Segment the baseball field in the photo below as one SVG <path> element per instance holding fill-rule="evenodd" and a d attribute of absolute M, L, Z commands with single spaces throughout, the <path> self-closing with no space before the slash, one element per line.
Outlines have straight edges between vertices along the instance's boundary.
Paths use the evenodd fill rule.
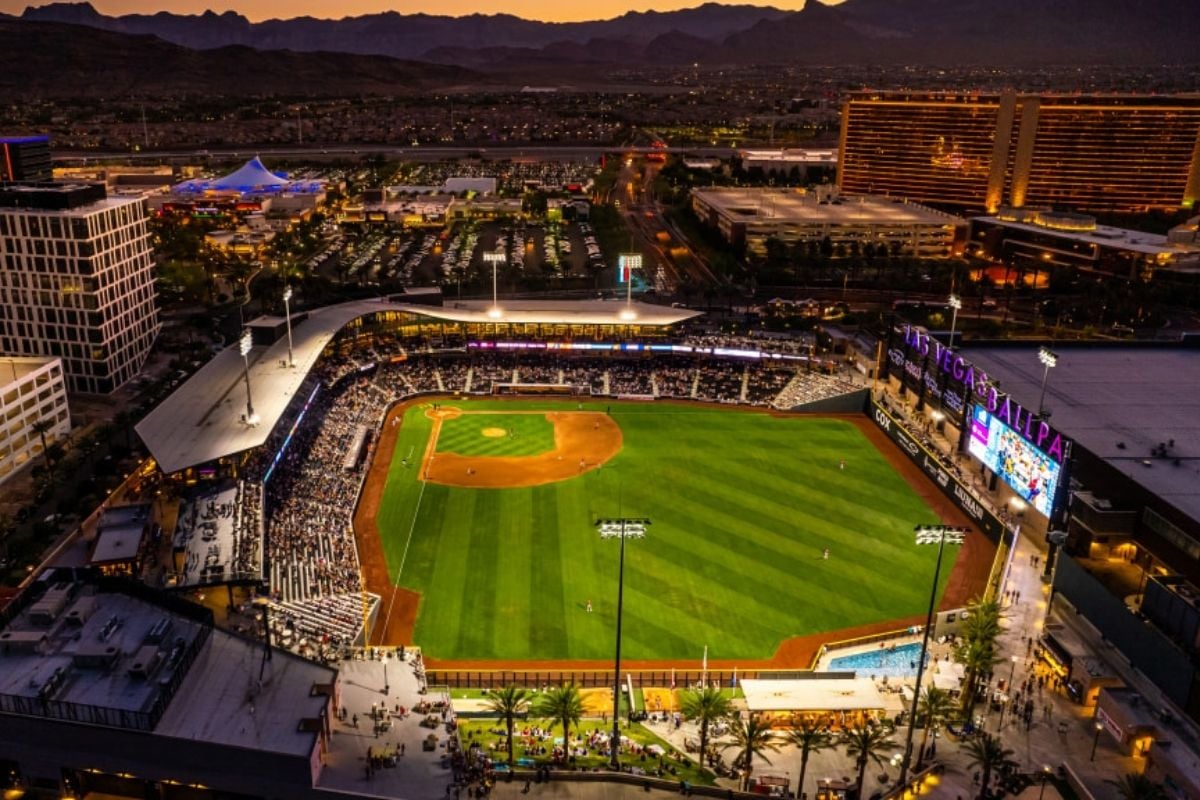
<path fill-rule="evenodd" d="M 646 537 L 627 541 L 625 561 L 624 650 L 628 659 L 696 661 L 706 645 L 713 659 L 767 659 L 788 639 L 923 615 L 937 551 L 913 545 L 913 525 L 941 520 L 853 421 L 839 418 L 770 415 L 683 404 L 554 401 L 450 400 L 412 404 L 387 423 L 376 463 L 390 457 L 375 516 L 389 583 L 418 602 L 412 638 L 433 659 L 519 662 L 610 659 L 617 602 L 619 540 L 601 538 L 594 524 L 600 518 L 649 518 Z M 395 594 L 383 597 L 384 614 L 392 614 Z"/>

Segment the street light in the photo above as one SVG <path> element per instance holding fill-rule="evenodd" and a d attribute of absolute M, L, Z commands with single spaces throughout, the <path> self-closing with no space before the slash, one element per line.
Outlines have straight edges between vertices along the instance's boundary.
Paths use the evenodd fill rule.
<path fill-rule="evenodd" d="M 293 294 L 291 286 L 285 288 L 283 295 L 283 300 L 285 304 L 285 313 L 287 329 L 288 343 L 288 367 L 294 367 L 292 328 L 290 317 L 290 300 Z"/>
<path fill-rule="evenodd" d="M 1040 347 L 1037 355 L 1038 359 L 1044 366 L 1044 372 L 1041 387 L 1041 392 L 1038 409 L 1038 417 L 1045 417 L 1044 399 L 1049 371 L 1057 365 L 1058 356 L 1046 347 Z"/>
<path fill-rule="evenodd" d="M 1007 694 L 1011 700 L 1014 693 L 1012 688 L 1016 665 L 1019 659 L 1016 655 L 1010 657 L 1011 663 L 1010 672 L 1006 686 Z M 1002 704 L 997 730 L 998 732 L 1003 730 L 1005 712 L 1009 703 Z"/>
<path fill-rule="evenodd" d="M 1041 788 L 1038 796 L 1038 800 L 1043 800 L 1044 796 L 1045 787 L 1051 772 L 1051 767 L 1048 765 L 1043 765 L 1041 772 Z"/>
<path fill-rule="evenodd" d="M 898 785 L 905 785 L 912 760 L 913 740 L 922 680 L 932 626 L 945 542 L 961 545 L 967 529 L 957 527 L 938 525 L 919 525 L 914 528 L 916 545 L 938 544 L 938 552 L 920 655 L 918 662 L 915 686 L 903 760 L 901 765 Z"/>
<path fill-rule="evenodd" d="M 621 652 L 621 636 L 623 601 L 623 587 L 625 542 L 627 538 L 644 538 L 646 529 L 651 523 L 650 519 L 635 518 L 597 519 L 596 527 L 602 539 L 618 537 L 620 542 L 618 593 L 614 671 L 613 701 L 614 705 L 611 750 L 611 767 L 618 772 L 620 767 L 619 758 L 620 735 L 619 730 L 619 701 L 621 694 L 620 666 Z"/>
<path fill-rule="evenodd" d="M 1099 740 L 1101 732 L 1104 730 L 1104 726 L 1099 722 L 1094 723 L 1094 737 L 1093 746 L 1091 750 L 1090 761 L 1094 761 L 1096 754 Z"/>
<path fill-rule="evenodd" d="M 489 317 L 493 319 L 498 319 L 502 317 L 503 313 L 498 304 L 497 285 L 497 273 L 498 265 L 506 262 L 506 255 L 502 252 L 494 252 L 483 252 L 483 262 L 492 264 L 493 290 L 493 302 L 491 307 L 487 312 Z"/>
<path fill-rule="evenodd" d="M 632 279 L 634 269 L 642 269 L 642 254 L 620 254 L 619 259 L 619 270 L 627 285 L 627 298 L 626 307 L 620 312 L 619 317 L 623 320 L 628 321 L 636 319 L 636 313 L 632 308 Z"/>
<path fill-rule="evenodd" d="M 239 349 L 244 361 L 244 374 L 247 398 L 246 413 L 246 423 L 251 426 L 256 426 L 260 418 L 253 410 L 248 362 L 248 355 L 253 346 L 253 335 L 251 329 L 245 329 L 239 341 Z"/>
<path fill-rule="evenodd" d="M 949 339 L 949 347 L 954 348 L 954 339 L 956 327 L 957 313 L 962 307 L 962 302 L 961 298 L 954 294 L 950 294 L 948 300 L 948 304 L 952 310 L 952 321 Z"/>

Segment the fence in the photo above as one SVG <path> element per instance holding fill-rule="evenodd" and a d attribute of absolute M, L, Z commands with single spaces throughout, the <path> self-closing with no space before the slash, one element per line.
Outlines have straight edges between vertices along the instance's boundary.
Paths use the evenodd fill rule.
<path fill-rule="evenodd" d="M 429 685 L 443 685 L 455 689 L 489 689 L 512 685 L 534 688 L 573 684 L 582 688 L 611 688 L 613 684 L 613 670 L 434 670 L 426 670 L 426 680 Z M 736 680 L 759 678 L 760 671 L 724 670 L 677 670 L 673 672 L 669 670 L 623 670 L 621 675 L 630 677 L 635 688 L 672 686 L 686 688 L 697 685 L 704 681 L 731 688 Z"/>

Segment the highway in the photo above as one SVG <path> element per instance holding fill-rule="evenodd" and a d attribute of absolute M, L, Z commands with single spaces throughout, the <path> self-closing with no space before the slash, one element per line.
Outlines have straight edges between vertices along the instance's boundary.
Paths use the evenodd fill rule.
<path fill-rule="evenodd" d="M 657 148 L 645 146 L 589 145 L 480 147 L 466 146 L 431 146 L 401 147 L 388 145 L 312 146 L 257 147 L 248 145 L 238 148 L 148 151 L 142 152 L 57 150 L 52 152 L 54 162 L 62 164 L 82 164 L 99 161 L 166 162 L 172 161 L 191 162 L 210 160 L 222 161 L 255 156 L 283 159 L 301 158 L 315 161 L 357 159 L 379 155 L 389 158 L 419 161 L 436 161 L 476 155 L 488 160 L 523 159 L 550 160 L 579 160 L 598 159 L 601 155 L 615 153 L 642 154 L 651 152 L 680 153 L 708 157 L 731 157 L 737 150 L 727 147 L 675 147 Z"/>

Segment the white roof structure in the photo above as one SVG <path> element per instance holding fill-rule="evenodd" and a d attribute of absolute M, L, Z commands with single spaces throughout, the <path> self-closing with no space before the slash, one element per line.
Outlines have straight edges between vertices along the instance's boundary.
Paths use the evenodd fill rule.
<path fill-rule="evenodd" d="M 143 525 L 135 523 L 101 529 L 97 538 L 94 551 L 91 558 L 91 563 L 100 564 L 132 560 L 137 556 L 145 530 Z"/>
<path fill-rule="evenodd" d="M 865 678 L 843 679 L 815 679 L 775 680 L 748 679 L 740 682 L 748 709 L 752 712 L 764 712 L 881 710 L 887 707 L 873 680 Z"/>
<path fill-rule="evenodd" d="M 708 187 L 693 190 L 693 195 L 719 214 L 737 222 L 764 222 L 800 225 L 918 225 L 957 226 L 966 224 L 962 218 L 898 198 L 859 195 L 853 196 L 790 188 L 738 187 Z"/>
<path fill-rule="evenodd" d="M 135 430 L 165 474 L 225 457 L 262 445 L 316 363 L 322 351 L 343 327 L 359 317 L 381 311 L 406 312 L 436 320 L 458 323 L 531 323 L 581 325 L 619 325 L 668 326 L 699 316 L 701 312 L 634 302 L 628 308 L 636 316 L 632 321 L 621 318 L 627 304 L 616 300 L 574 301 L 502 301 L 502 317 L 490 317 L 491 301 L 458 302 L 446 307 L 392 303 L 380 298 L 351 302 L 315 309 L 293 327 L 294 368 L 286 367 L 288 344 L 286 336 L 268 347 L 255 346 L 249 353 L 250 396 L 259 424 L 251 426 L 245 422 L 246 398 L 243 359 L 236 344 L 224 349 L 135 426 Z"/>

